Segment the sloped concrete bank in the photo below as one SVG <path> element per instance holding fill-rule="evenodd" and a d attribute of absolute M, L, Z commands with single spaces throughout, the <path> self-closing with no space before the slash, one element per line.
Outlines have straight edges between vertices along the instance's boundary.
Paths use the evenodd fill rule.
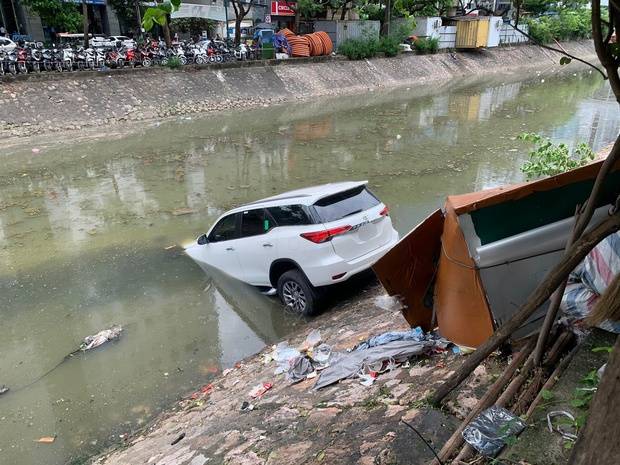
<path fill-rule="evenodd" d="M 0 137 L 15 137 L 93 127 L 107 127 L 131 121 L 153 120 L 173 116 L 235 108 L 242 108 L 348 94 L 360 94 L 377 89 L 438 83 L 465 76 L 487 76 L 495 74 L 526 74 L 537 71 L 575 70 L 579 65 L 559 66 L 559 54 L 534 46 L 526 45 L 463 53 L 446 53 L 424 56 L 408 54 L 397 57 L 357 61 L 335 58 L 320 61 L 292 60 L 279 64 L 271 62 L 261 66 L 205 67 L 187 67 L 181 70 L 158 69 L 123 72 L 92 72 L 67 75 L 45 74 L 35 78 L 4 80 L 0 83 Z M 595 55 L 591 42 L 570 42 L 562 45 L 572 54 L 594 61 Z"/>

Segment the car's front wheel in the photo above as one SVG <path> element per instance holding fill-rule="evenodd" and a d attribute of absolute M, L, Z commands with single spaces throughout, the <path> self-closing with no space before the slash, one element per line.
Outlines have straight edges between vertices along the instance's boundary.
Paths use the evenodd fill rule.
<path fill-rule="evenodd" d="M 313 315 L 316 311 L 317 303 L 317 295 L 316 291 L 301 271 L 297 270 L 289 270 L 280 276 L 277 285 L 278 294 L 286 309 L 296 314 L 307 316 Z"/>

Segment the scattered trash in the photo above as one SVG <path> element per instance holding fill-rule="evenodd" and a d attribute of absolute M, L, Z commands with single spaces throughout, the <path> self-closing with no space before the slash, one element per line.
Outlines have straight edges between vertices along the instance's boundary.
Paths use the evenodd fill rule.
<path fill-rule="evenodd" d="M 250 397 L 259 399 L 269 390 L 273 387 L 273 384 L 268 382 L 263 382 L 253 387 L 249 394 Z"/>
<path fill-rule="evenodd" d="M 184 207 L 186 208 L 180 208 L 173 210 L 172 210 L 171 214 L 174 216 L 179 216 L 183 215 L 192 214 L 196 212 L 196 210 L 190 208 Z"/>
<path fill-rule="evenodd" d="M 214 385 L 211 383 L 201 387 L 201 389 L 193 393 L 190 397 L 192 400 L 196 400 L 207 396 L 214 390 Z"/>
<path fill-rule="evenodd" d="M 505 446 L 507 438 L 518 435 L 524 429 L 526 425 L 521 419 L 502 407 L 493 406 L 481 412 L 463 431 L 462 434 L 463 439 L 475 449 L 483 455 L 490 457 L 494 457 Z"/>
<path fill-rule="evenodd" d="M 428 340 L 397 340 L 364 349 L 357 349 L 346 354 L 343 354 L 330 362 L 330 366 L 323 370 L 313 389 L 318 389 L 330 385 L 343 379 L 358 375 L 362 371 L 365 366 L 372 366 L 379 363 L 392 360 L 394 363 L 407 361 L 410 357 L 434 350 L 433 349 L 445 347 L 450 343 L 444 339 L 431 339 L 430 336 Z"/>
<path fill-rule="evenodd" d="M 226 376 L 234 370 L 231 368 L 227 368 L 222 371 L 222 376 Z"/>
<path fill-rule="evenodd" d="M 292 360 L 290 367 L 287 372 L 287 379 L 293 384 L 301 381 L 306 379 L 307 375 L 315 371 L 313 366 L 312 361 L 308 356 L 299 356 Z"/>
<path fill-rule="evenodd" d="M 56 438 L 55 436 L 45 436 L 35 440 L 35 442 L 40 443 L 46 444 L 50 444 L 54 442 Z"/>
<path fill-rule="evenodd" d="M 4 394 L 10 390 L 6 385 L 0 385 L 0 395 Z"/>
<path fill-rule="evenodd" d="M 185 433 L 181 433 L 178 437 L 173 440 L 170 445 L 173 446 L 177 444 L 185 437 Z"/>
<path fill-rule="evenodd" d="M 404 341 L 410 340 L 415 341 L 423 341 L 426 337 L 423 331 L 419 326 L 408 331 L 396 331 L 388 332 L 372 337 L 356 346 L 354 350 L 358 351 L 385 344 L 390 342 L 403 340 Z"/>
<path fill-rule="evenodd" d="M 321 335 L 320 330 L 316 329 L 313 329 L 308 335 L 302 345 L 301 349 L 302 351 L 306 351 L 313 348 L 314 346 L 318 345 L 321 341 Z"/>
<path fill-rule="evenodd" d="M 362 381 L 359 383 L 365 386 L 368 387 L 374 384 L 376 377 L 371 374 L 360 374 L 359 377 Z"/>
<path fill-rule="evenodd" d="M 374 305 L 385 310 L 392 311 L 400 310 L 402 308 L 402 304 L 398 298 L 392 296 L 386 295 L 376 296 L 374 300 Z"/>
<path fill-rule="evenodd" d="M 326 366 L 330 358 L 332 351 L 330 346 L 324 343 L 315 348 L 317 349 L 312 351 L 312 357 L 313 361 L 318 363 L 318 364 Z"/>
<path fill-rule="evenodd" d="M 570 419 L 573 424 L 576 421 L 573 415 L 569 412 L 565 411 L 552 411 L 547 414 L 547 423 L 549 431 L 552 433 L 555 431 L 559 433 L 565 440 L 576 441 L 578 435 L 563 430 L 559 425 L 554 427 L 552 420 L 552 418 L 559 416 L 564 416 Z"/>
<path fill-rule="evenodd" d="M 599 380 L 602 379 L 603 376 L 606 368 L 607 363 L 604 363 L 597 371 L 597 376 Z M 0 394 L 2 394 L 2 388 L 5 386 L 1 386 L 3 387 L 0 387 Z M 8 388 L 7 389 L 8 391 Z"/>
<path fill-rule="evenodd" d="M 87 336 L 81 344 L 79 350 L 84 351 L 91 350 L 102 345 L 107 342 L 118 338 L 122 331 L 122 327 L 119 325 L 115 325 L 108 329 L 103 330 L 96 334 L 95 335 Z"/>
<path fill-rule="evenodd" d="M 177 246 L 176 244 L 172 244 L 172 245 L 165 247 L 165 250 L 170 250 L 176 248 Z"/>
<path fill-rule="evenodd" d="M 272 351 L 271 357 L 278 365 L 275 371 L 275 374 L 279 374 L 281 373 L 288 372 L 292 361 L 302 354 L 296 349 L 289 346 L 287 341 L 285 341 L 278 344 L 273 352 Z"/>
<path fill-rule="evenodd" d="M 36 153 L 35 154 L 40 152 L 40 149 L 38 148 L 32 148 L 32 153 Z"/>
<path fill-rule="evenodd" d="M 246 401 L 245 400 L 242 404 L 240 411 L 251 411 L 255 409 L 254 405 Z"/>

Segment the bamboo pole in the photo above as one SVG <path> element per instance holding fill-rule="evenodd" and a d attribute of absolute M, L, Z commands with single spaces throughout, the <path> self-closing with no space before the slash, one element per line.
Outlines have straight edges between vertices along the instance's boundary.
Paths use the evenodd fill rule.
<path fill-rule="evenodd" d="M 559 378 L 565 370 L 575 354 L 579 346 L 577 346 L 563 358 L 542 387 L 540 391 L 537 396 L 530 405 L 525 415 L 525 419 L 527 420 L 531 417 L 542 398 L 542 393 L 546 390 L 550 390 L 556 383 Z"/>
<path fill-rule="evenodd" d="M 505 387 L 526 358 L 530 356 L 535 346 L 535 339 L 531 338 L 519 353 L 513 359 L 504 371 L 501 376 L 497 379 L 473 408 L 444 445 L 438 455 L 441 460 L 446 460 L 452 455 L 463 442 L 462 432 L 467 425 L 482 411 L 492 405 L 500 394 L 501 390 Z M 430 463 L 433 465 L 438 465 L 439 461 L 435 459 Z"/>

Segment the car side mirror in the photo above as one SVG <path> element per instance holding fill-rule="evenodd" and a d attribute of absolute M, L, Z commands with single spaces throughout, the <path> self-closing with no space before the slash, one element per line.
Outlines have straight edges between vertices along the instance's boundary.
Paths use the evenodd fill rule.
<path fill-rule="evenodd" d="M 197 238 L 197 244 L 202 245 L 204 245 L 208 243 L 208 238 L 206 234 L 203 234 Z"/>

